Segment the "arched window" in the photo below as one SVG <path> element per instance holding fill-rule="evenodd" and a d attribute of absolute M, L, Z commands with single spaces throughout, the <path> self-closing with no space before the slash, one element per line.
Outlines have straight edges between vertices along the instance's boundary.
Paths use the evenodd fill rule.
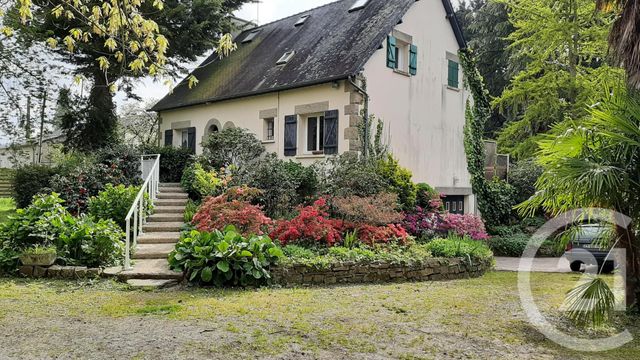
<path fill-rule="evenodd" d="M 209 126 L 208 131 L 209 134 L 217 133 L 219 132 L 219 128 L 217 124 L 213 124 Z"/>

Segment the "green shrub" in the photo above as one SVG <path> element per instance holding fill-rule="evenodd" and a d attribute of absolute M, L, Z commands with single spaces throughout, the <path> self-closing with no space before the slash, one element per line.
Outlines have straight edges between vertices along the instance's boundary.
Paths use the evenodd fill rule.
<path fill-rule="evenodd" d="M 31 205 L 24 209 L 19 209 L 6 223 L 0 224 L 0 241 L 6 262 L 10 263 L 12 254 L 36 246 L 56 246 L 59 258 L 62 262 L 75 265 L 96 266 L 108 266 L 116 264 L 122 257 L 123 242 L 124 234 L 118 225 L 110 220 L 103 220 L 97 221 L 85 216 L 78 218 L 73 217 L 62 205 L 63 201 L 56 193 L 48 195 L 39 195 L 35 197 Z"/>
<path fill-rule="evenodd" d="M 145 154 L 160 154 L 160 181 L 163 182 L 176 183 L 181 181 L 182 174 L 187 166 L 193 162 L 193 155 L 190 149 L 165 146 L 145 146 L 140 149 Z"/>
<path fill-rule="evenodd" d="M 217 172 L 209 167 L 204 166 L 198 162 L 194 162 L 185 168 L 180 182 L 182 187 L 189 195 L 193 199 L 199 200 L 209 196 L 215 196 L 221 194 L 224 190 L 228 182 L 227 178 L 219 177 Z"/>
<path fill-rule="evenodd" d="M 36 245 L 50 245 L 57 238 L 63 229 L 65 224 L 72 221 L 72 217 L 63 206 L 64 201 L 60 198 L 58 194 L 54 193 L 49 195 L 38 195 L 34 196 L 32 203 L 24 209 L 18 209 L 15 215 L 10 217 L 5 223 L 0 224 L 0 242 L 4 243 L 13 249 L 18 250 L 24 249 Z"/>
<path fill-rule="evenodd" d="M 260 158 L 253 160 L 246 166 L 240 169 L 234 177 L 233 181 L 234 185 L 245 185 L 262 190 L 261 195 L 256 199 L 269 217 L 279 217 L 288 215 L 299 205 L 305 202 L 305 200 L 315 195 L 317 188 L 317 180 L 314 170 L 292 161 L 286 161 L 278 159 L 276 154 L 268 154 Z"/>
<path fill-rule="evenodd" d="M 184 214 L 184 222 L 187 223 L 191 223 L 195 215 L 198 211 L 200 204 L 197 202 L 190 199 L 189 199 L 185 207 Z"/>
<path fill-rule="evenodd" d="M 428 251 L 429 249 L 434 257 L 441 257 L 450 258 L 457 257 L 470 258 L 475 260 L 484 261 L 490 259 L 493 255 L 491 250 L 484 242 L 480 241 L 472 240 L 468 238 L 463 238 L 452 236 L 445 239 L 435 239 L 426 244 Z"/>
<path fill-rule="evenodd" d="M 416 206 L 426 209 L 431 209 L 431 201 L 436 198 L 439 198 L 440 194 L 432 187 L 428 184 L 424 183 L 416 184 Z"/>
<path fill-rule="evenodd" d="M 249 162 L 261 156 L 265 151 L 264 145 L 256 136 L 247 129 L 235 128 L 231 128 L 218 132 L 212 133 L 202 144 L 204 151 L 204 156 L 207 160 L 209 165 L 216 169 L 225 168 L 234 165 L 241 168 Z"/>
<path fill-rule="evenodd" d="M 516 192 L 514 187 L 504 181 L 495 178 L 493 181 L 487 183 L 488 189 L 488 195 L 491 205 L 482 215 L 486 225 L 491 228 L 503 225 L 508 225 L 516 218 L 514 210 L 514 206 L 517 205 L 516 198 Z"/>
<path fill-rule="evenodd" d="M 515 202 L 520 203 L 530 198 L 536 191 L 535 184 L 540 176 L 542 175 L 543 171 L 542 167 L 535 162 L 535 159 L 528 159 L 520 161 L 510 168 L 509 175 L 509 183 L 515 188 Z"/>
<path fill-rule="evenodd" d="M 99 149 L 92 154 L 95 158 L 97 164 L 102 164 L 110 168 L 117 168 L 122 174 L 122 179 L 120 183 L 128 186 L 141 184 L 141 177 L 142 175 L 140 167 L 141 161 L 141 155 L 139 150 L 125 144 L 115 144 Z"/>
<path fill-rule="evenodd" d="M 19 264 L 19 259 L 20 251 L 15 250 L 9 245 L 0 243 L 0 275 L 10 275 L 16 272 L 18 268 Z"/>
<path fill-rule="evenodd" d="M 315 166 L 315 170 L 319 181 L 319 190 L 321 194 L 329 195 L 330 197 L 341 196 L 358 196 L 363 197 L 376 195 L 380 193 L 388 190 L 388 184 L 386 180 L 378 171 L 378 167 L 375 162 L 365 160 L 355 155 L 347 153 L 339 156 L 331 157 Z"/>
<path fill-rule="evenodd" d="M 95 220 L 87 216 L 82 216 L 67 223 L 65 225 L 56 241 L 56 245 L 59 259 L 69 265 L 80 265 L 89 267 L 110 266 L 118 265 L 124 257 L 125 245 L 123 241 L 125 234 L 117 224 L 111 220 Z"/>
<path fill-rule="evenodd" d="M 530 238 L 527 234 L 520 233 L 512 234 L 498 236 L 494 236 L 486 242 L 496 256 L 517 257 L 521 257 L 525 249 Z"/>
<path fill-rule="evenodd" d="M 416 203 L 416 187 L 412 180 L 412 173 L 407 169 L 400 166 L 398 160 L 394 159 L 392 155 L 388 154 L 387 158 L 378 162 L 378 170 L 380 175 L 387 180 L 388 186 L 388 190 L 397 194 L 399 203 L 404 210 L 414 210 Z"/>
<path fill-rule="evenodd" d="M 55 169 L 47 166 L 39 165 L 25 165 L 17 168 L 13 183 L 14 196 L 17 208 L 26 208 L 31 202 L 34 196 L 46 192 L 50 185 L 51 179 L 56 173 Z"/>
<path fill-rule="evenodd" d="M 281 249 L 274 244 L 272 240 L 265 236 L 252 236 L 245 238 L 236 231 L 234 227 L 230 226 L 223 231 L 203 232 L 193 231 L 183 235 L 175 250 L 169 256 L 169 264 L 172 269 L 185 272 L 190 281 L 205 284 L 241 286 L 258 285 L 267 283 L 271 277 L 269 270 L 270 266 L 276 264 L 283 255 Z"/>
<path fill-rule="evenodd" d="M 90 198 L 88 206 L 88 213 L 97 219 L 112 220 L 124 230 L 126 225 L 125 219 L 137 196 L 141 188 L 137 186 L 126 187 L 123 185 L 114 186 L 111 184 L 107 184 L 104 190 L 100 192 L 97 196 Z M 144 195 L 146 206 L 146 215 L 151 214 L 153 210 L 148 194 L 145 191 Z"/>
<path fill-rule="evenodd" d="M 389 245 L 372 247 L 360 244 L 359 246 L 352 247 L 336 246 L 329 248 L 308 248 L 295 245 L 288 245 L 283 248 L 285 257 L 282 261 L 282 265 L 287 267 L 301 265 L 317 268 L 327 268 L 332 265 L 337 265 L 346 262 L 364 263 L 379 262 L 384 262 L 392 264 L 402 264 L 409 265 L 420 264 L 432 257 L 431 253 L 425 244 L 412 244 L 407 246 Z"/>
<path fill-rule="evenodd" d="M 126 185 L 137 182 L 126 178 L 124 174 L 118 167 L 110 166 L 103 164 L 96 164 L 82 169 L 76 169 L 72 173 L 65 175 L 56 175 L 51 178 L 50 185 L 50 191 L 58 193 L 65 202 L 65 207 L 74 215 L 83 214 L 87 212 L 88 204 L 91 197 L 96 196 L 109 184 L 118 185 L 122 184 Z"/>

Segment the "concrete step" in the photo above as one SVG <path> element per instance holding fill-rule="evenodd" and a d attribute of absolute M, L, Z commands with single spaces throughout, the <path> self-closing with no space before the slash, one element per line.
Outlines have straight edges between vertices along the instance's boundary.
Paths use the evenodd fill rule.
<path fill-rule="evenodd" d="M 180 272 L 176 272 L 169 269 L 169 265 L 167 259 L 153 259 L 149 260 L 136 260 L 132 270 L 120 272 L 117 276 L 121 281 L 125 281 L 133 279 L 158 280 L 181 280 L 184 275 Z"/>
<path fill-rule="evenodd" d="M 158 207 L 165 206 L 184 206 L 187 204 L 188 200 L 187 198 L 175 199 L 160 198 L 154 202 L 154 205 Z"/>
<path fill-rule="evenodd" d="M 169 187 L 181 187 L 181 184 L 179 183 L 161 183 L 159 184 L 160 188 Z"/>
<path fill-rule="evenodd" d="M 159 189 L 160 191 L 160 193 L 185 193 L 185 191 L 180 187 L 163 187 Z"/>
<path fill-rule="evenodd" d="M 174 250 L 175 246 L 174 244 L 165 243 L 163 244 L 138 244 L 135 253 L 133 257 L 135 259 L 163 259 L 166 261 L 170 252 Z"/>
<path fill-rule="evenodd" d="M 159 222 L 179 222 L 184 220 L 184 215 L 179 213 L 157 213 L 148 217 L 147 221 L 150 222 L 154 223 Z"/>
<path fill-rule="evenodd" d="M 148 233 L 145 233 L 139 237 L 138 236 L 137 243 L 140 244 L 174 244 L 178 242 L 180 238 L 180 232 L 152 232 Z"/>
<path fill-rule="evenodd" d="M 155 214 L 183 214 L 185 210 L 186 206 L 155 206 L 154 210 Z"/>
<path fill-rule="evenodd" d="M 127 284 L 131 287 L 135 289 L 150 290 L 162 289 L 172 287 L 178 285 L 178 280 L 164 280 L 142 279 L 131 279 L 127 280 Z"/>
<path fill-rule="evenodd" d="M 168 193 L 160 192 L 158 195 L 158 199 L 185 199 L 185 201 L 188 197 L 189 196 L 185 193 Z"/>
<path fill-rule="evenodd" d="M 177 232 L 181 231 L 182 227 L 185 224 L 182 222 L 158 222 L 156 223 L 148 223 L 143 226 L 143 232 L 147 233 L 160 232 Z"/>

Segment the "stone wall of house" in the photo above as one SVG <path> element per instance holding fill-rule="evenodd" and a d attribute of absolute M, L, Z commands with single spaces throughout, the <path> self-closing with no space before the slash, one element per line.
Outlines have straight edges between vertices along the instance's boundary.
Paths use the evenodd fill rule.
<path fill-rule="evenodd" d="M 362 263 L 346 262 L 332 265 L 327 268 L 316 268 L 304 265 L 299 265 L 288 267 L 276 267 L 271 270 L 274 283 L 285 286 L 306 285 L 323 285 L 394 282 L 447 280 L 469 278 L 482 276 L 493 264 L 489 261 L 480 263 L 476 262 L 470 263 L 467 259 L 456 258 L 452 259 L 429 259 L 423 263 L 410 265 L 385 263 L 386 262 Z"/>

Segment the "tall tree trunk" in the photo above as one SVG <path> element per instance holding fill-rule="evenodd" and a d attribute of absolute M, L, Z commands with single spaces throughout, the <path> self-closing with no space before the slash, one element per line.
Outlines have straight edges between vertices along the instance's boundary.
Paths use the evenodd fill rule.
<path fill-rule="evenodd" d="M 630 308 L 638 305 L 638 301 L 640 298 L 640 248 L 631 225 L 629 228 L 616 227 L 617 234 L 620 239 L 620 247 L 626 249 L 626 290 L 625 288 L 627 308 Z"/>
<path fill-rule="evenodd" d="M 89 96 L 89 100 L 88 117 L 87 122 L 82 132 L 82 138 L 83 148 L 89 150 L 101 148 L 109 145 L 117 141 L 117 119 L 115 111 L 115 105 L 105 75 L 102 71 L 96 69 L 93 77 L 94 83 Z"/>

